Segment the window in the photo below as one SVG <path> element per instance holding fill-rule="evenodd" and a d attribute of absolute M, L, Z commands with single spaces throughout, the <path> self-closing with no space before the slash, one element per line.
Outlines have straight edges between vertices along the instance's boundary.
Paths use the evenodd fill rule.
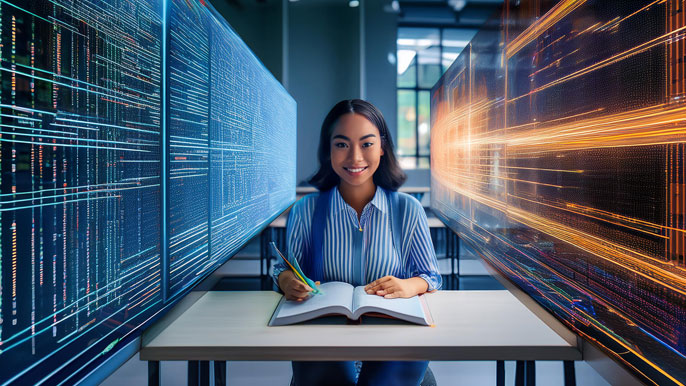
<path fill-rule="evenodd" d="M 397 125 L 398 129 L 397 140 L 397 153 L 401 166 L 406 169 L 429 168 L 430 130 L 430 91 L 443 73 L 448 68 L 477 31 L 470 29 L 399 27 L 398 31 L 397 46 L 397 103 L 398 109 Z"/>

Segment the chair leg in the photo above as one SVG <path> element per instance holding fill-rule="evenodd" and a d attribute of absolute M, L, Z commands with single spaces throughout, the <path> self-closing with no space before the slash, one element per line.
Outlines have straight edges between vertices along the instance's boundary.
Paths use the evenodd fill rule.
<path fill-rule="evenodd" d="M 456 272 L 455 267 L 454 255 L 453 244 L 453 240 L 451 236 L 451 230 L 447 227 L 443 229 L 445 229 L 446 249 L 446 253 L 449 257 L 450 258 L 451 270 L 451 276 L 455 276 Z"/>
<path fill-rule="evenodd" d="M 458 278 L 460 275 L 460 239 L 458 235 L 454 234 L 455 239 L 454 252 L 456 263 L 456 271 Z"/>
<path fill-rule="evenodd" d="M 260 235 L 260 254 L 259 258 L 260 266 L 260 277 L 263 278 L 264 276 L 264 259 L 266 259 L 268 255 L 267 254 L 268 249 L 267 246 L 268 246 L 267 233 L 269 229 L 262 231 Z"/>

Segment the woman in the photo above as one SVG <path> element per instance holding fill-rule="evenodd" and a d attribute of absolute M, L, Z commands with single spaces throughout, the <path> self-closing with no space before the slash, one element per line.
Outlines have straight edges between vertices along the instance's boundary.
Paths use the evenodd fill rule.
<path fill-rule="evenodd" d="M 327 281 L 343 281 L 356 285 L 364 285 L 367 293 L 389 298 L 410 297 L 440 288 L 441 281 L 424 210 L 417 200 L 406 194 L 398 193 L 400 213 L 390 213 L 390 198 L 406 179 L 396 160 L 392 141 L 382 115 L 375 107 L 366 101 L 356 99 L 341 101 L 332 108 L 322 124 L 318 154 L 320 170 L 308 181 L 321 191 L 307 196 L 295 204 L 289 215 L 287 229 L 289 258 L 297 260 L 307 275 L 316 280 Z M 419 385 L 429 362 L 376 361 L 363 362 L 357 385 Z M 353 361 L 345 362 L 292 362 L 295 385 L 355 385 L 356 372 Z M 300 281 L 282 264 L 276 264 L 273 274 L 279 287 L 290 300 L 306 301 L 311 288 Z M 401 236 L 393 237 L 391 221 L 399 215 Z M 323 201 L 327 211 L 317 220 L 316 208 Z M 322 239 L 311 236 L 319 230 Z M 326 195 L 324 200 L 317 200 L 320 195 Z"/>

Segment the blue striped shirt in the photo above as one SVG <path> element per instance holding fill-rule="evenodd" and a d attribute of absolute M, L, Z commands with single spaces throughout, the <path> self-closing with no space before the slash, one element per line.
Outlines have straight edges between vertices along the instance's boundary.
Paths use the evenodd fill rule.
<path fill-rule="evenodd" d="M 386 192 L 378 187 L 374 197 L 364 208 L 359 220 L 355 209 L 345 202 L 336 187 L 330 196 L 329 212 L 323 237 L 324 281 L 341 281 L 353 284 L 353 258 L 363 259 L 365 284 L 387 275 L 403 279 L 414 277 L 420 277 L 427 281 L 429 291 L 439 289 L 441 285 L 441 277 L 438 271 L 436 257 L 430 235 L 427 218 L 423 208 L 417 200 L 407 194 L 404 213 L 395 215 L 402 215 L 402 231 L 400 257 L 394 247 L 388 212 L 389 208 Z M 318 193 L 314 193 L 306 196 L 294 204 L 289 214 L 287 225 L 288 256 L 291 261 L 295 258 L 302 266 L 303 256 L 311 251 L 311 224 Z M 287 268 L 282 260 L 274 266 L 273 276 L 278 285 L 278 275 Z M 353 234 L 362 230 L 361 248 L 355 248 Z M 354 256 L 355 250 L 359 251 L 359 256 Z"/>

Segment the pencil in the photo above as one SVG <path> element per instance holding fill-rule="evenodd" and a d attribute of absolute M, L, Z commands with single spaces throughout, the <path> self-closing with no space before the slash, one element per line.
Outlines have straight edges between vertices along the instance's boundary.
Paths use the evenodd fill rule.
<path fill-rule="evenodd" d="M 301 281 L 307 285 L 307 282 L 300 274 L 292 265 L 282 254 L 281 256 L 282 258 L 288 265 L 294 273 Z"/>
<path fill-rule="evenodd" d="M 286 263 L 294 273 L 298 279 L 302 281 L 305 284 L 311 287 L 313 286 L 309 283 L 308 284 L 308 280 L 301 275 L 301 274 L 280 251 L 279 251 L 274 242 L 270 242 L 270 243 L 274 249 L 279 255 Z M 313 292 L 317 292 L 317 288 L 313 288 Z"/>

